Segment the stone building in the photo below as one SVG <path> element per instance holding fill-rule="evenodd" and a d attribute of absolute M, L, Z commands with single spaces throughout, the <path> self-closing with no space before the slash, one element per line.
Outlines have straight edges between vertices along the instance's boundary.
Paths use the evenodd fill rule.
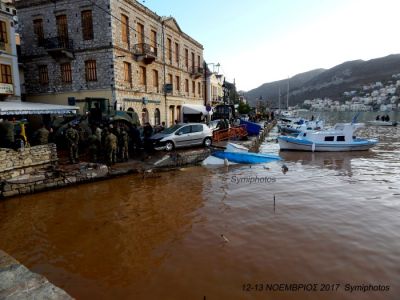
<path fill-rule="evenodd" d="M 16 43 L 15 22 L 16 22 L 15 11 L 9 1 L 2 0 L 0 3 L 0 101 L 9 100 L 20 100 L 21 94 L 18 63 Z"/>
<path fill-rule="evenodd" d="M 143 123 L 148 121 L 152 124 L 159 124 L 162 120 L 170 124 L 180 117 L 183 104 L 204 104 L 203 46 L 183 32 L 174 18 L 159 16 L 135 0 L 32 0 L 16 2 L 19 18 L 19 27 L 21 38 L 22 60 L 25 66 L 25 84 L 28 101 L 42 102 L 58 104 L 76 103 L 83 111 L 89 109 L 87 102 L 97 101 L 120 110 L 132 110 L 138 113 Z"/>
<path fill-rule="evenodd" d="M 223 103 L 223 90 L 224 76 L 220 74 L 214 72 L 207 76 L 207 99 L 213 106 L 218 105 Z"/>

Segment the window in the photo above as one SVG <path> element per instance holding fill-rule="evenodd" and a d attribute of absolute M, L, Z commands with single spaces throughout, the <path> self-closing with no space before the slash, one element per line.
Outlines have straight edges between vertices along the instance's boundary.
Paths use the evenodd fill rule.
<path fill-rule="evenodd" d="M 168 82 L 169 84 L 173 84 L 173 79 L 171 78 L 173 78 L 172 74 L 168 74 Z"/>
<path fill-rule="evenodd" d="M 176 76 L 176 90 L 179 91 L 180 91 L 180 77 L 178 76 Z"/>
<path fill-rule="evenodd" d="M 154 114 L 154 124 L 156 125 L 160 125 L 160 110 L 157 108 L 156 107 Z"/>
<path fill-rule="evenodd" d="M 140 74 L 139 78 L 140 80 L 140 84 L 144 86 L 147 86 L 146 68 L 144 67 L 140 67 Z"/>
<path fill-rule="evenodd" d="M 144 42 L 144 25 L 140 23 L 137 23 L 137 30 L 138 44 L 143 44 Z"/>
<path fill-rule="evenodd" d="M 11 66 L 9 65 L 5 65 L 1 64 L 1 83 L 11 84 L 13 83 L 12 80 Z"/>
<path fill-rule="evenodd" d="M 192 92 L 195 96 L 195 81 L 192 81 Z"/>
<path fill-rule="evenodd" d="M 201 84 L 202 83 L 198 82 L 198 93 L 200 96 L 201 92 Z"/>
<path fill-rule="evenodd" d="M 71 64 L 69 63 L 65 63 L 60 65 L 61 69 L 61 75 L 63 84 L 64 83 L 71 83 L 72 81 L 72 73 Z"/>
<path fill-rule="evenodd" d="M 194 133 L 199 132 L 203 132 L 203 126 L 201 125 L 192 125 L 191 128 L 191 132 Z"/>
<path fill-rule="evenodd" d="M 38 46 L 42 46 L 44 43 L 44 35 L 43 24 L 43 20 L 41 19 L 35 19 L 37 20 L 33 20 L 33 25 L 34 33 L 36 36 L 38 42 Z"/>
<path fill-rule="evenodd" d="M 47 85 L 49 82 L 48 69 L 47 65 L 43 65 L 39 66 L 39 83 L 42 85 Z"/>
<path fill-rule="evenodd" d="M 64 41 L 68 39 L 68 27 L 67 16 L 65 15 L 60 15 L 56 17 L 57 29 L 58 33 L 58 37 Z"/>
<path fill-rule="evenodd" d="M 189 66 L 189 50 L 187 49 L 185 49 L 185 65 L 187 69 Z"/>
<path fill-rule="evenodd" d="M 124 62 L 124 80 L 125 82 L 130 84 L 132 87 L 132 71 L 131 64 L 127 62 Z"/>
<path fill-rule="evenodd" d="M 129 44 L 129 19 L 127 15 L 121 14 L 121 31 L 122 37 L 121 35 L 122 41 L 123 42 Z"/>
<path fill-rule="evenodd" d="M 191 61 L 192 67 L 192 71 L 194 71 L 195 63 L 195 55 L 192 51 L 191 56 Z"/>
<path fill-rule="evenodd" d="M 92 11 L 90 10 L 84 10 L 86 11 L 82 11 L 81 16 L 82 28 L 82 32 L 83 40 L 92 40 L 94 37 L 93 30 L 93 26 Z"/>
<path fill-rule="evenodd" d="M 198 59 L 197 63 L 198 62 L 197 66 L 198 64 L 198 67 L 201 67 L 201 59 L 199 55 L 198 55 L 197 59 Z"/>
<path fill-rule="evenodd" d="M 179 48 L 179 44 L 177 43 L 175 43 L 175 59 L 177 64 L 179 64 L 179 57 L 180 53 Z"/>
<path fill-rule="evenodd" d="M 189 134 L 191 131 L 191 126 L 186 126 L 182 128 L 178 131 L 177 132 L 176 134 L 178 135 L 185 134 Z"/>
<path fill-rule="evenodd" d="M 85 65 L 86 81 L 97 81 L 97 68 L 96 61 L 94 60 L 87 60 L 89 61 L 85 61 Z"/>
<path fill-rule="evenodd" d="M 8 42 L 7 33 L 7 27 L 6 22 L 2 21 L 0 21 L 0 42 L 6 43 Z"/>
<path fill-rule="evenodd" d="M 159 79 L 158 72 L 157 70 L 153 70 L 153 87 L 157 90 L 155 91 L 159 92 Z"/>
<path fill-rule="evenodd" d="M 188 93 L 189 93 L 189 80 L 187 79 L 185 79 L 185 92 Z"/>
<path fill-rule="evenodd" d="M 172 40 L 169 38 L 167 38 L 167 55 L 170 62 L 171 64 L 172 62 Z"/>
<path fill-rule="evenodd" d="M 330 141 L 328 142 L 334 141 L 334 136 L 326 136 L 324 140 L 325 141 Z"/>
<path fill-rule="evenodd" d="M 157 47 L 157 32 L 153 30 L 151 30 L 151 45 L 155 50 Z"/>
<path fill-rule="evenodd" d="M 340 142 L 344 142 L 345 140 L 345 136 L 337 136 L 337 141 Z"/>

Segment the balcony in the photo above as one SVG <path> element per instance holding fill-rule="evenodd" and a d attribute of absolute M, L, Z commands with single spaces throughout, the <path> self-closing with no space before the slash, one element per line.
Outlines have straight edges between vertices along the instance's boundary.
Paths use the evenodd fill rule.
<path fill-rule="evenodd" d="M 66 58 L 69 59 L 74 59 L 74 53 L 73 40 L 71 39 L 66 38 L 62 37 L 54 37 L 50 38 L 44 39 L 43 46 L 46 50 L 50 56 L 57 60 Z"/>
<path fill-rule="evenodd" d="M 204 74 L 204 68 L 200 67 L 196 67 L 192 66 L 190 70 L 190 74 L 193 79 L 197 79 L 203 76 Z"/>
<path fill-rule="evenodd" d="M 157 48 L 145 43 L 141 43 L 139 44 L 135 44 L 132 51 L 137 61 L 141 61 L 145 63 L 146 64 L 150 64 L 152 63 L 156 60 L 157 56 Z"/>

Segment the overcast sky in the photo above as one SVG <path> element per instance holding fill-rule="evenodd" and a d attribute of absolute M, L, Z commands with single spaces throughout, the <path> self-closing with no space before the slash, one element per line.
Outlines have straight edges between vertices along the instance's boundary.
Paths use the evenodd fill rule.
<path fill-rule="evenodd" d="M 362 59 L 366 60 L 400 52 L 400 0 L 250 0 L 246 1 L 234 0 L 203 0 L 199 1 L 181 0 L 138 0 L 160 15 L 175 17 L 182 30 L 204 45 L 204 59 L 209 63 L 221 63 L 221 70 L 231 82 L 235 77 L 238 89 L 247 90 L 255 88 L 264 83 L 286 78 L 307 71 L 318 68 L 329 68 L 349 60 Z"/>

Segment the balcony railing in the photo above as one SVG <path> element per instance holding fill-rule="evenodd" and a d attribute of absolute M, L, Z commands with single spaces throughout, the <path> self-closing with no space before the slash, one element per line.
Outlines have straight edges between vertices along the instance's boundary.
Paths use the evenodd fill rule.
<path fill-rule="evenodd" d="M 47 50 L 66 50 L 73 51 L 73 41 L 74 40 L 63 37 L 60 37 L 56 36 L 58 37 L 53 37 L 45 39 L 43 43 L 44 48 Z"/>
<path fill-rule="evenodd" d="M 204 68 L 200 67 L 199 67 L 194 66 L 190 68 L 190 72 L 191 76 L 195 78 L 199 78 L 199 77 L 203 76 L 204 72 Z"/>
<path fill-rule="evenodd" d="M 144 43 L 134 44 L 132 51 L 135 56 L 139 59 L 143 60 L 144 62 L 148 64 L 153 62 L 157 57 L 158 53 L 157 48 L 151 45 Z"/>

